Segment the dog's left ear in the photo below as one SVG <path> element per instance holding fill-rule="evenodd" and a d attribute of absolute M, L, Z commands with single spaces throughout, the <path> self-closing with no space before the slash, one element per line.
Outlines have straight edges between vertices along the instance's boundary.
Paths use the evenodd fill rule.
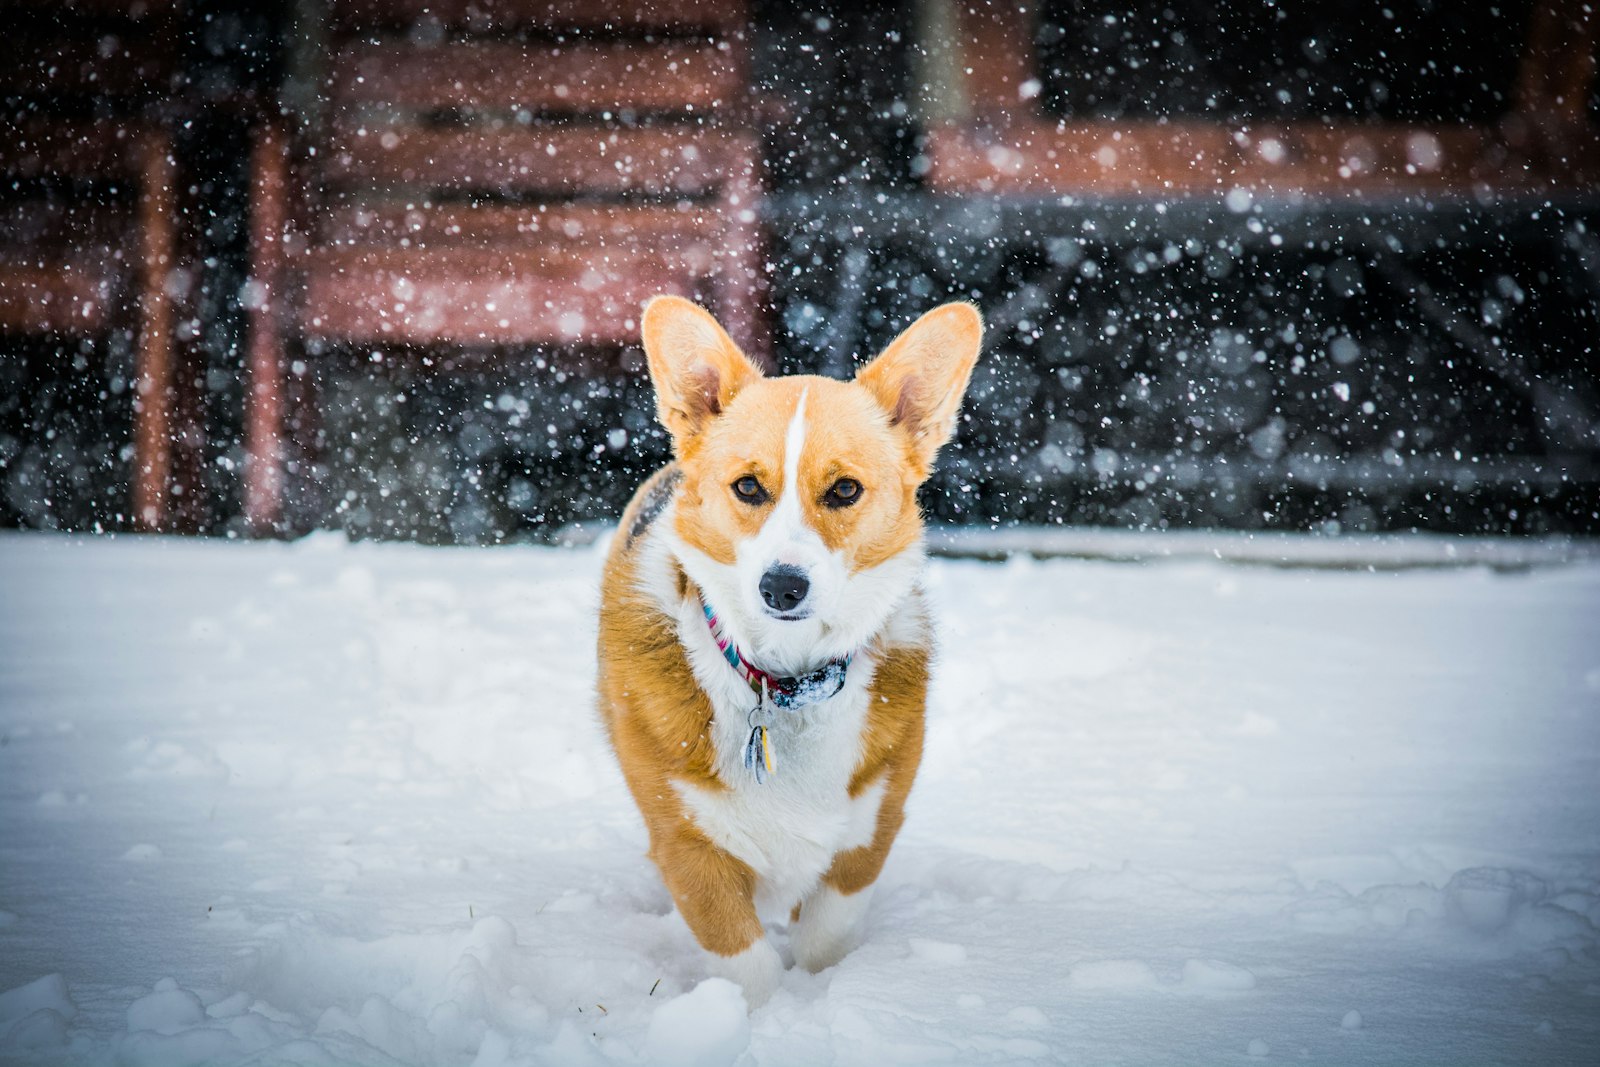
<path fill-rule="evenodd" d="M 952 436 L 960 403 L 981 350 L 983 321 L 977 308 L 966 302 L 947 303 L 923 315 L 857 374 L 856 381 L 871 391 L 895 424 L 908 432 L 923 478 L 930 472 L 938 449 Z"/>
<path fill-rule="evenodd" d="M 684 298 L 660 295 L 646 303 L 640 328 L 650 374 L 656 389 L 659 417 L 673 438 L 675 452 L 681 459 L 686 445 L 731 402 L 740 389 L 763 376 L 709 313 Z"/>

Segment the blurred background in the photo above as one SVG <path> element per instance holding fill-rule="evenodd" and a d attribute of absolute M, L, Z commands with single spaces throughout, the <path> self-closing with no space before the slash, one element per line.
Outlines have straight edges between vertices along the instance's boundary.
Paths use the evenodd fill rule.
<path fill-rule="evenodd" d="M 636 343 L 639 305 L 658 291 L 701 299 L 769 369 L 842 376 L 939 300 L 974 299 L 988 316 L 990 336 L 958 436 L 924 498 L 934 520 L 961 525 L 1600 534 L 1600 107 L 1593 4 L 1565 0 L 1447 3 L 1442 0 L 803 3 L 774 0 L 65 0 L 0 0 L 9 43 L 0 86 L 0 526 L 274 536 L 332 527 L 358 537 L 465 543 L 561 539 L 615 518 L 636 483 L 669 455 Z"/>

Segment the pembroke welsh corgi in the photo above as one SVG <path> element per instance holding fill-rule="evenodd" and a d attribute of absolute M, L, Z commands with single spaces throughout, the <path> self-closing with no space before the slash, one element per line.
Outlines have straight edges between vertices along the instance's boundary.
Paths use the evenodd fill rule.
<path fill-rule="evenodd" d="M 764 932 L 763 919 L 789 919 L 794 960 L 813 972 L 834 964 L 852 948 L 874 883 L 904 819 L 904 806 L 921 758 L 931 635 L 919 579 L 925 555 L 917 492 L 950 435 L 981 344 L 982 320 L 971 304 L 947 303 L 920 318 L 848 382 L 813 376 L 765 377 L 707 312 L 681 297 L 657 297 L 643 311 L 642 336 L 662 422 L 671 434 L 675 460 L 643 483 L 625 512 L 605 563 L 599 631 L 598 705 L 623 773 L 648 829 L 650 852 L 679 911 L 719 974 L 740 983 L 752 1008 L 766 1000 L 780 983 L 783 964 Z"/>

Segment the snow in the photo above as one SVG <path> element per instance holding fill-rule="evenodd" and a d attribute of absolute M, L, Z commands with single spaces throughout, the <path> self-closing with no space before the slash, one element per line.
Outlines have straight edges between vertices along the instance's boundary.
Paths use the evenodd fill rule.
<path fill-rule="evenodd" d="M 659 1067 L 731 1067 L 748 1047 L 751 1039 L 751 1027 L 745 998 L 739 986 L 724 978 L 709 978 L 690 991 L 664 1002 L 651 1015 L 642 1051 L 644 1060 Z"/>
<path fill-rule="evenodd" d="M 0 536 L 0 1062 L 393 1064 L 1225 1062 L 1600 1062 L 1600 563 L 1377 570 L 1246 566 L 1213 561 L 935 560 L 927 577 L 942 629 L 924 766 L 902 834 L 868 911 L 862 946 L 818 976 L 790 969 L 770 1003 L 748 1015 L 737 987 L 713 978 L 643 852 L 645 838 L 591 711 L 599 549 L 427 549 L 316 536 L 294 543 Z"/>

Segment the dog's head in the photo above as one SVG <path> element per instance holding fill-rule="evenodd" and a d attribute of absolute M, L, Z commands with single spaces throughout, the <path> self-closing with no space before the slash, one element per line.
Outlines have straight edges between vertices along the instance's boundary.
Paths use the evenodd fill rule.
<path fill-rule="evenodd" d="M 680 297 L 660 297 L 646 307 L 641 328 L 661 420 L 670 432 L 682 475 L 672 533 L 681 563 L 746 645 L 776 669 L 805 670 L 817 657 L 848 653 L 873 634 L 916 580 L 922 549 L 916 490 L 931 472 L 937 450 L 949 439 L 981 342 L 981 316 L 969 303 L 947 303 L 920 318 L 848 382 L 813 376 L 766 378 L 707 312 Z"/>

